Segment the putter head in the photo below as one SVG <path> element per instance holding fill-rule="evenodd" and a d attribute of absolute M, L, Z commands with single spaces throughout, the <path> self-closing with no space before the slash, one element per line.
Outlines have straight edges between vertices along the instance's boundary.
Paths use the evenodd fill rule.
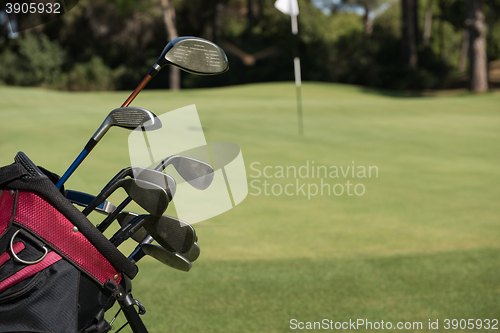
<path fill-rule="evenodd" d="M 92 137 L 95 141 L 99 141 L 112 125 L 132 130 L 141 127 L 145 130 L 149 131 L 158 129 L 162 127 L 161 121 L 155 114 L 148 110 L 137 107 L 121 107 L 111 111 L 102 124 Z"/>
<path fill-rule="evenodd" d="M 223 50 L 214 43 L 204 39 L 196 37 L 178 37 L 169 42 L 163 51 L 158 60 L 152 69 L 157 72 L 163 67 L 168 64 L 173 65 L 187 72 L 200 75 L 214 75 L 224 73 L 229 69 L 227 57 Z"/>
<path fill-rule="evenodd" d="M 176 253 L 171 252 L 158 245 L 147 243 L 141 245 L 143 252 L 147 255 L 151 256 L 166 265 L 179 270 L 188 272 L 191 269 L 192 265 L 187 259 Z"/>
<path fill-rule="evenodd" d="M 199 190 L 204 190 L 210 186 L 214 178 L 214 170 L 210 164 L 190 157 L 175 155 L 168 157 L 161 162 L 156 169 L 165 169 L 169 165 L 173 165 L 181 177 L 189 183 L 190 185 Z"/>

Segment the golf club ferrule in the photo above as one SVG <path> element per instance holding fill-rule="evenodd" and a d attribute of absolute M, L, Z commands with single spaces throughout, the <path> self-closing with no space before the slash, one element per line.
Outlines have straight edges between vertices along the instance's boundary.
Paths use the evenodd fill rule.
<path fill-rule="evenodd" d="M 98 140 L 96 140 L 93 138 L 91 138 L 88 142 L 84 148 L 87 152 L 89 152 L 95 147 L 98 142 Z"/>
<path fill-rule="evenodd" d="M 156 64 L 154 65 L 153 66 L 150 70 L 148 74 L 152 77 L 153 77 L 160 71 L 161 67 L 158 63 L 154 63 Z"/>

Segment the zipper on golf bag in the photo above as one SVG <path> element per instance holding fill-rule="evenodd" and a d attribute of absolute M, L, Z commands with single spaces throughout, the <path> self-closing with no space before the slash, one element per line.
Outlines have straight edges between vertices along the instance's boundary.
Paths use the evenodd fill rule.
<path fill-rule="evenodd" d="M 16 163 L 0 168 L 0 332 L 61 332 L 98 333 L 108 332 L 111 328 L 104 318 L 104 314 L 114 303 L 120 282 L 125 277 L 134 278 L 138 268 L 129 261 L 70 203 L 64 197 L 54 184 L 57 179 L 56 175 L 34 165 L 21 151 L 15 158 Z"/>

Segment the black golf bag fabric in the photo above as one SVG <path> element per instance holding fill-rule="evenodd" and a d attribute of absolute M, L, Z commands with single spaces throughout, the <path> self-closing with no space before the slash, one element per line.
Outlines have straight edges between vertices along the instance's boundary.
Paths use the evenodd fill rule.
<path fill-rule="evenodd" d="M 14 164 L 0 168 L 0 332 L 49 332 L 53 333 L 92 332 L 107 332 L 111 328 L 104 319 L 104 313 L 114 302 L 112 295 L 125 273 L 131 279 L 137 274 L 137 267 L 118 251 L 62 194 L 52 182 L 58 178 L 42 168 L 43 172 L 30 161 L 21 151 L 16 156 Z"/>

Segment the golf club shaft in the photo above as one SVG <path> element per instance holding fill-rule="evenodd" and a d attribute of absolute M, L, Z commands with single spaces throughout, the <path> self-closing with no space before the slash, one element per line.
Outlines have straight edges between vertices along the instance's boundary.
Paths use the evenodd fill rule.
<path fill-rule="evenodd" d="M 114 234 L 109 240 L 116 248 L 120 245 L 126 240 L 131 237 L 133 233 L 137 231 L 143 224 L 145 222 L 146 218 L 141 218 L 143 219 L 138 218 L 137 220 L 133 221 L 133 220 L 128 223 L 123 229 L 123 227 Z"/>
<path fill-rule="evenodd" d="M 142 90 L 147 84 L 151 79 L 152 77 L 149 73 L 136 88 L 132 93 L 122 105 L 122 107 L 128 107 L 130 104 L 135 98 Z"/>
<path fill-rule="evenodd" d="M 148 234 L 141 242 L 141 243 L 137 245 L 133 252 L 129 255 L 128 259 L 133 262 L 135 263 L 137 262 L 145 256 L 145 254 L 143 250 L 142 249 L 142 245 L 146 243 L 152 243 L 154 240 L 152 236 Z"/>
<path fill-rule="evenodd" d="M 132 200 L 132 199 L 129 195 L 117 208 L 100 223 L 97 227 L 97 229 L 103 233 L 111 224 L 116 218 L 119 214 Z"/>
<path fill-rule="evenodd" d="M 56 185 L 59 190 L 62 186 L 83 161 L 93 148 L 94 148 L 98 141 L 94 140 L 95 139 L 90 139 L 86 146 L 67 170 L 64 174 L 59 180 Z M 153 76 L 147 74 L 146 76 L 136 88 L 123 104 L 122 107 L 128 107 L 135 98 L 138 95 L 151 79 Z"/>
<path fill-rule="evenodd" d="M 91 138 L 82 151 L 67 170 L 66 171 L 56 184 L 57 189 L 58 188 L 59 190 L 66 181 L 83 161 L 90 152 L 96 145 L 98 141 L 95 140 Z"/>

